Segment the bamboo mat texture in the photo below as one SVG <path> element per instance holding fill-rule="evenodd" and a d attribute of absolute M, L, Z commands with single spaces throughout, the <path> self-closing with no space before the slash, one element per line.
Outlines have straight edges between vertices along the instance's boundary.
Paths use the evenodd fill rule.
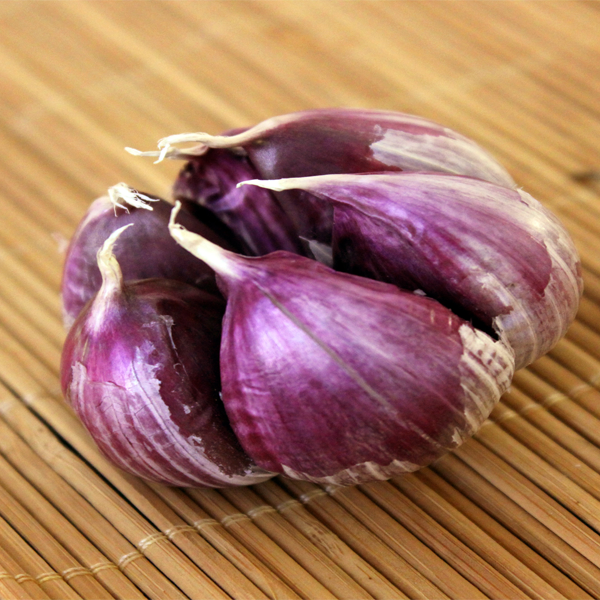
<path fill-rule="evenodd" d="M 411 1 L 0 1 L 0 560 L 0 599 L 17 599 L 310 599 L 573 599 L 600 597 L 600 2 Z M 297 110 L 335 106 L 389 109 L 425 116 L 475 139 L 503 163 L 520 186 L 557 213 L 575 239 L 584 266 L 585 292 L 578 318 L 557 348 L 515 376 L 513 386 L 475 437 L 425 470 L 385 482 L 340 489 L 278 478 L 254 487 L 222 490 L 168 488 L 129 477 L 105 461 L 61 396 L 58 372 L 63 338 L 59 287 L 65 245 L 90 203 L 118 181 L 166 198 L 181 163 L 130 156 L 124 146 L 150 150 L 165 135 L 190 131 L 217 133 Z"/>

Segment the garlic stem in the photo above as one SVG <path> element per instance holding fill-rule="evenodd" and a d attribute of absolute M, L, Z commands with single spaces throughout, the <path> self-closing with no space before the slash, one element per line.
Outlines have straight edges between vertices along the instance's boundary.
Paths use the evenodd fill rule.
<path fill-rule="evenodd" d="M 296 177 L 268 180 L 262 180 L 256 179 L 239 182 L 236 187 L 247 185 L 252 185 L 279 192 L 294 189 L 301 189 L 307 191 L 316 188 L 322 187 L 329 182 L 340 184 L 350 184 L 355 181 L 359 182 L 365 178 L 366 174 L 329 174 L 323 175 Z M 376 174 L 367 174 L 372 179 L 376 178 Z"/>
<path fill-rule="evenodd" d="M 100 293 L 109 293 L 115 289 L 121 289 L 123 280 L 122 272 L 119 264 L 113 253 L 113 249 L 116 242 L 124 230 L 134 225 L 131 223 L 116 230 L 110 235 L 98 251 L 97 256 L 98 266 L 101 273 L 103 282 Z"/>
<path fill-rule="evenodd" d="M 159 157 L 154 163 L 155 164 L 159 163 L 166 158 L 177 160 L 188 160 L 195 156 L 200 156 L 206 153 L 208 147 L 204 145 L 199 145 L 188 149 L 182 150 L 169 146 L 160 150 L 146 151 L 141 151 L 131 147 L 125 147 L 125 150 L 130 154 L 134 156 L 147 157 Z"/>
<path fill-rule="evenodd" d="M 262 135 L 277 128 L 277 127 L 299 119 L 299 115 L 294 113 L 268 119 L 240 133 L 232 135 L 213 135 L 203 132 L 186 133 L 170 135 L 158 141 L 158 151 L 141 151 L 128 147 L 124 149 L 134 156 L 141 156 L 158 157 L 155 163 L 161 163 L 165 158 L 176 159 L 184 159 L 204 154 L 210 148 L 232 149 L 257 139 Z M 173 145 L 182 143 L 196 143 L 199 145 L 181 150 Z"/>
<path fill-rule="evenodd" d="M 113 252 L 114 245 L 124 230 L 134 225 L 131 223 L 116 230 L 109 236 L 97 253 L 97 262 L 102 278 L 102 284 L 93 302 L 93 310 L 91 311 L 90 324 L 93 331 L 99 331 L 102 327 L 104 320 L 104 316 L 110 305 L 113 297 L 121 292 L 123 287 L 123 277 L 121 268 Z"/>
<path fill-rule="evenodd" d="M 232 148 L 236 146 L 241 146 L 257 139 L 263 134 L 273 130 L 280 126 L 290 122 L 296 121 L 301 118 L 299 114 L 292 113 L 271 118 L 259 123 L 254 126 L 239 133 L 231 135 L 213 135 L 203 132 L 176 134 L 168 136 L 159 140 L 158 145 L 159 149 L 172 146 L 174 144 L 187 143 L 194 142 L 202 144 L 210 148 Z"/>
<path fill-rule="evenodd" d="M 175 223 L 175 219 L 181 208 L 181 202 L 177 201 L 171 213 L 168 227 L 171 235 L 176 242 L 195 256 L 210 266 L 215 272 L 224 277 L 240 279 L 240 275 L 235 267 L 236 263 L 236 255 L 222 248 L 203 237 L 186 229 L 182 225 Z"/>

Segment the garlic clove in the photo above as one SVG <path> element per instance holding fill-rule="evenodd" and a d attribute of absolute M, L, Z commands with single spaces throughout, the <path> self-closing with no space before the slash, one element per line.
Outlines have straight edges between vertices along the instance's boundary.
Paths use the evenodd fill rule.
<path fill-rule="evenodd" d="M 164 200 L 141 193 L 122 183 L 109 189 L 108 194 L 94 201 L 80 223 L 70 243 L 66 254 L 61 285 L 64 324 L 68 329 L 84 306 L 101 287 L 101 275 L 97 265 L 96 254 L 104 242 L 113 231 L 127 224 L 136 223 L 136 229 L 124 232 L 115 251 L 126 280 L 162 277 L 184 281 L 217 293 L 213 271 L 191 257 L 173 241 L 166 227 L 172 206 Z M 211 230 L 212 224 L 203 214 L 204 222 L 200 221 L 184 210 L 181 214 L 182 221 L 189 228 L 228 248 L 235 248 L 232 236 L 222 229 L 218 233 Z"/>
<path fill-rule="evenodd" d="M 245 451 L 263 468 L 296 478 L 345 485 L 381 479 L 425 466 L 450 449 L 454 449 L 478 429 L 509 384 L 515 367 L 511 348 L 480 331 L 432 299 L 400 290 L 393 285 L 337 272 L 313 260 L 281 251 L 263 257 L 247 258 L 226 251 L 175 224 L 175 213 L 169 226 L 173 237 L 193 254 L 214 268 L 227 300 L 221 348 L 221 369 L 223 401 L 233 428 Z"/>
<path fill-rule="evenodd" d="M 515 187 L 514 181 L 504 168 L 485 150 L 465 136 L 425 118 L 392 111 L 358 109 L 331 108 L 302 111 L 270 118 L 250 128 L 216 136 L 204 133 L 177 134 L 159 140 L 159 148 L 170 152 L 176 144 L 198 143 L 197 152 L 205 152 L 206 148 L 235 149 L 242 148 L 248 155 L 261 176 L 274 178 L 346 172 L 370 172 L 391 170 L 436 171 L 474 176 L 507 187 Z"/>
<path fill-rule="evenodd" d="M 273 476 L 257 467 L 241 448 L 230 427 L 219 396 L 219 348 L 224 300 L 183 282 L 163 279 L 152 279 L 124 283 L 119 264 L 112 249 L 117 239 L 129 225 L 114 232 L 99 251 L 98 265 L 103 277 L 102 286 L 92 302 L 85 307 L 70 330 L 64 347 L 61 365 L 61 382 L 65 396 L 104 454 L 121 468 L 135 475 L 170 485 L 219 487 L 257 483 Z"/>
<path fill-rule="evenodd" d="M 173 198 L 189 203 L 185 206 L 194 214 L 196 206 L 204 207 L 219 218 L 236 236 L 244 253 L 250 255 L 261 255 L 280 249 L 302 254 L 302 247 L 291 221 L 274 196 L 269 190 L 254 188 L 240 188 L 236 185 L 241 181 L 259 176 L 246 156 L 230 152 L 209 150 L 205 153 L 188 161 L 179 174 L 173 188 Z"/>
<path fill-rule="evenodd" d="M 425 118 L 391 111 L 356 109 L 331 108 L 304 111 L 273 117 L 247 129 L 233 131 L 215 136 L 200 132 L 174 135 L 159 140 L 159 151 L 140 154 L 185 159 L 195 156 L 205 156 L 209 147 L 221 153 L 241 152 L 246 155 L 261 179 L 274 179 L 340 173 L 359 173 L 389 171 L 431 171 L 467 175 L 512 188 L 516 187 L 512 178 L 493 156 L 469 138 Z M 299 191 L 287 191 L 277 195 L 279 201 L 292 220 L 300 237 L 320 243 L 331 243 L 331 212 L 329 206 L 313 196 Z M 183 150 L 176 147 L 188 144 Z"/>
<path fill-rule="evenodd" d="M 333 243 L 334 265 L 336 269 L 392 283 L 406 289 L 420 289 L 461 315 L 494 331 L 515 350 L 517 368 L 522 368 L 551 349 L 563 335 L 575 316 L 583 288 L 579 258 L 569 235 L 554 215 L 524 191 L 506 188 L 473 178 L 434 173 L 403 173 L 356 175 L 332 175 L 248 183 L 276 190 L 301 189 L 328 200 L 335 205 Z"/>

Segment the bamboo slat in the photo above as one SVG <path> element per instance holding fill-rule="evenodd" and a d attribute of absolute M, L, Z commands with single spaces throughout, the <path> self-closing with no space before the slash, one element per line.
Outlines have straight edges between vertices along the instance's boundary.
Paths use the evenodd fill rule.
<path fill-rule="evenodd" d="M 500 573 L 481 556 L 472 550 L 420 507 L 402 494 L 390 483 L 383 485 L 366 484 L 361 486 L 362 491 L 395 518 L 411 528 L 412 532 L 429 545 L 449 563 L 462 572 L 479 589 L 490 598 L 524 598 L 528 597 L 523 592 Z M 343 488 L 332 492 L 343 495 L 349 493 Z"/>
<path fill-rule="evenodd" d="M 537 519 L 535 510 L 527 510 L 520 505 L 518 496 L 511 498 L 510 488 L 506 488 L 507 494 L 454 455 L 448 455 L 437 461 L 434 466 L 434 470 L 495 519 L 508 531 L 519 537 L 539 554 L 572 579 L 594 597 L 600 592 L 600 569 L 589 561 L 558 534 L 553 532 L 551 527 L 546 527 L 542 521 Z M 473 517 L 471 510 L 468 516 Z"/>
<path fill-rule="evenodd" d="M 23 0 L 0 3 L 0 215 L 0 598 L 170 599 L 429 598 L 570 598 L 600 598 L 600 147 L 599 4 L 582 0 L 442 3 L 432 0 L 270 2 L 266 0 L 138 2 L 80 0 L 41 3 Z M 585 289 L 578 316 L 563 339 L 549 354 L 515 375 L 513 385 L 472 440 L 418 473 L 352 488 L 321 486 L 280 477 L 251 488 L 223 490 L 177 489 L 141 481 L 118 470 L 104 459 L 60 393 L 60 355 L 64 337 L 59 287 L 65 246 L 91 201 L 120 180 L 167 198 L 181 161 L 154 162 L 125 153 L 125 145 L 150 150 L 163 135 L 202 130 L 212 133 L 248 125 L 278 114 L 328 105 L 398 110 L 431 118 L 474 138 L 503 162 L 518 184 L 555 212 L 572 235 L 581 257 Z"/>
<path fill-rule="evenodd" d="M 285 480 L 280 483 L 295 496 L 310 512 L 399 588 L 411 596 L 418 597 L 425 596 L 443 598 L 449 590 L 473 593 L 478 591 L 450 571 L 446 573 L 448 580 L 438 576 L 435 566 L 443 572 L 445 564 L 425 546 L 423 546 L 395 521 L 389 529 L 385 520 L 390 517 L 373 506 L 369 508 L 369 514 L 374 522 L 370 523 L 358 518 L 338 504 L 321 488 L 309 483 Z M 389 545 L 380 533 L 380 527 L 390 533 Z"/>
<path fill-rule="evenodd" d="M 115 598 L 137 600 L 145 598 L 138 590 L 123 574 L 118 567 L 103 555 L 80 530 L 69 521 L 45 498 L 4 458 L 0 458 L 0 481 L 30 513 L 34 512 L 36 516 L 56 541 L 64 545 L 111 593 Z"/>
<path fill-rule="evenodd" d="M 28 597 L 25 590 L 19 584 L 7 571 L 0 571 L 0 592 L 5 600 L 27 600 Z"/>
<path fill-rule="evenodd" d="M 592 531 L 585 525 L 574 517 L 543 490 L 538 487 L 516 469 L 483 445 L 477 442 L 460 448 L 456 451 L 456 455 L 486 479 L 530 514 L 563 539 L 596 566 L 600 565 L 599 556 L 599 541 Z"/>
<path fill-rule="evenodd" d="M 297 594 L 303 597 L 336 598 L 332 592 L 315 577 L 314 573 L 306 569 L 306 565 L 302 565 L 297 562 L 282 548 L 273 540 L 252 523 L 249 517 L 240 512 L 216 491 L 205 489 L 191 489 L 186 492 L 209 514 L 223 525 L 240 542 L 251 550 L 251 552 L 264 562 Z"/>
<path fill-rule="evenodd" d="M 359 585 L 323 551 L 311 542 L 295 528 L 278 514 L 274 508 L 264 502 L 249 489 L 224 489 L 220 493 L 239 510 L 251 518 L 252 522 L 265 534 L 271 538 L 301 565 L 305 567 L 309 572 L 338 598 L 373 598 L 370 594 Z"/>
<path fill-rule="evenodd" d="M 354 579 L 375 598 L 384 598 L 405 597 L 398 589 L 393 586 L 365 561 L 356 554 L 334 533 L 325 527 L 304 508 L 300 502 L 289 495 L 272 481 L 268 481 L 254 487 L 259 496 L 273 507 L 309 539 L 332 559 L 336 561 Z M 425 581 L 421 581 L 421 586 L 415 585 L 411 588 L 405 583 L 406 593 L 411 593 L 410 597 L 419 597 Z M 406 578 L 410 567 L 406 564 L 403 570 Z"/>
<path fill-rule="evenodd" d="M 211 517 L 181 491 L 156 484 L 152 484 L 153 490 L 182 518 L 191 526 L 195 528 L 206 540 L 223 554 L 259 588 L 270 598 L 278 599 L 283 598 L 295 599 L 300 597 L 288 586 L 270 569 L 234 537 L 215 519 Z"/>
<path fill-rule="evenodd" d="M 416 476 L 409 475 L 405 477 L 392 479 L 392 483 L 418 506 L 456 536 L 517 587 L 526 597 L 543 599 L 548 598 L 564 598 L 563 594 L 559 592 L 549 585 L 531 569 L 513 556 L 490 536 L 469 519 L 464 516 L 459 510 L 429 488 Z M 516 597 L 514 590 L 505 590 L 509 596 Z"/>
<path fill-rule="evenodd" d="M 40 459 L 40 457 L 0 419 L 0 450 L 7 461 L 49 498 L 54 506 L 63 510 L 68 507 L 68 516 L 78 529 L 111 559 L 116 568 L 122 571 L 148 596 L 158 600 L 168 593 L 174 598 L 183 597 L 174 586 L 159 573 L 136 548 L 125 539 L 110 522 L 97 512 L 70 486 L 61 479 L 54 470 Z M 103 563 L 96 565 L 96 569 L 110 568 Z"/>
<path fill-rule="evenodd" d="M 8 581 L 13 580 L 21 586 L 21 590 L 12 584 L 9 588 L 10 592 L 20 595 L 23 598 L 30 598 L 34 600 L 49 600 L 50 596 L 45 592 L 37 581 L 22 568 L 20 564 L 12 557 L 12 547 L 10 552 L 6 550 L 0 544 L 0 565 L 2 566 L 3 580 Z"/>
<path fill-rule="evenodd" d="M 95 580 L 91 571 L 80 564 L 36 521 L 33 515 L 17 504 L 7 491 L 0 487 L 0 513 L 7 523 L 11 525 L 46 561 L 69 585 L 84 598 L 96 598 L 100 600 L 108 600 L 114 597 L 100 584 Z"/>
<path fill-rule="evenodd" d="M 568 577 L 559 571 L 557 567 L 546 561 L 529 546 L 505 528 L 482 508 L 460 492 L 431 469 L 423 469 L 413 477 L 423 483 L 442 497 L 453 507 L 465 515 L 510 553 L 512 557 L 516 558 L 539 576 L 544 581 L 549 583 L 552 589 L 541 593 L 550 595 L 556 590 L 566 598 L 581 598 L 592 597 L 583 590 Z"/>
<path fill-rule="evenodd" d="M 25 542 L 4 519 L 0 517 L 0 545 L 15 558 L 16 562 L 23 566 L 26 571 L 31 574 L 33 578 L 50 598 L 57 600 L 81 600 L 81 596 L 64 580 L 62 576 L 50 567 L 47 562 L 30 548 Z"/>

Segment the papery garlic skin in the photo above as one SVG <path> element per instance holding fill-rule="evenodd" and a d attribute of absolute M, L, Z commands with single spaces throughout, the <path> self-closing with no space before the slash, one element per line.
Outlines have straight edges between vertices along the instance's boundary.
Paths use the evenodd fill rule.
<path fill-rule="evenodd" d="M 511 349 L 474 328 L 434 300 L 403 291 L 391 285 L 337 272 L 309 259 L 282 252 L 249 260 L 223 251 L 171 223 L 171 232 L 180 243 L 215 268 L 227 301 L 221 349 L 222 396 L 232 426 L 245 451 L 264 469 L 308 480 L 346 485 L 380 479 L 425 466 L 447 451 L 455 448 L 478 429 L 510 382 L 515 365 Z"/>
<path fill-rule="evenodd" d="M 64 347 L 61 365 L 61 381 L 64 394 L 104 455 L 124 470 L 140 477 L 169 485 L 218 487 L 246 485 L 263 481 L 273 476 L 258 468 L 243 451 L 229 425 L 219 395 L 220 388 L 218 355 L 224 306 L 221 298 L 182 282 L 163 279 L 151 279 L 123 284 L 118 262 L 112 253 L 112 246 L 121 230 L 116 230 L 99 255 L 99 266 L 103 276 L 103 285 L 93 301 L 85 307 L 71 328 Z"/>
<path fill-rule="evenodd" d="M 122 183 L 110 189 L 108 195 L 99 198 L 92 203 L 73 235 L 66 253 L 61 284 L 61 295 L 65 328 L 69 329 L 81 310 L 100 288 L 102 280 L 96 257 L 98 251 L 112 232 L 126 225 L 136 223 L 135 228 L 124 231 L 115 250 L 125 280 L 134 280 L 154 277 L 174 279 L 195 285 L 214 293 L 218 292 L 212 270 L 191 257 L 176 244 L 168 233 L 167 225 L 172 205 L 159 198 L 142 194 Z M 230 238 L 225 237 L 212 230 L 210 221 L 202 222 L 184 210 L 181 214 L 181 220 L 190 229 L 229 249 L 237 248 Z"/>
<path fill-rule="evenodd" d="M 571 238 L 555 216 L 524 191 L 499 186 L 473 178 L 435 173 L 403 173 L 334 175 L 266 181 L 256 180 L 249 183 L 274 190 L 301 189 L 328 200 L 334 205 L 333 247 L 334 267 L 339 270 L 389 282 L 409 290 L 420 289 L 460 315 L 494 332 L 515 350 L 516 369 L 522 368 L 550 350 L 563 336 L 576 314 L 583 287 L 579 258 Z"/>

